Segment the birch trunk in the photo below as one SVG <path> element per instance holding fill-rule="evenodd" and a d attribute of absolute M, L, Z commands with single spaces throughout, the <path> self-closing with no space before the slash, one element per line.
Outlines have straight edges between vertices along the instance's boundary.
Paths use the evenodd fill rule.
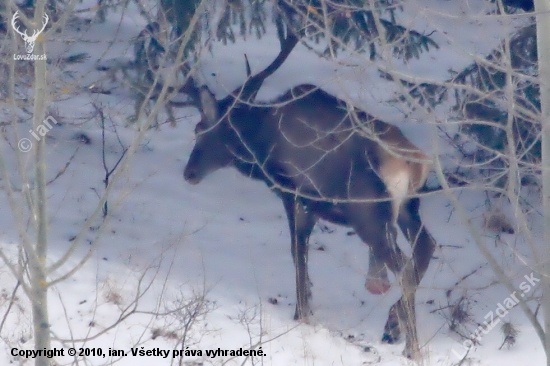
<path fill-rule="evenodd" d="M 47 298 L 48 290 L 46 271 L 48 249 L 47 244 L 47 226 L 48 222 L 46 206 L 46 180 L 45 137 L 34 142 L 35 184 L 35 200 L 32 208 L 35 221 L 36 238 L 35 245 L 35 252 L 26 255 L 36 255 L 36 261 L 30 261 L 31 264 L 29 268 L 34 337 L 35 341 L 35 350 L 51 349 L 51 340 Z M 34 89 L 34 104 L 33 129 L 35 132 L 45 119 L 47 98 L 46 69 L 46 60 L 35 60 L 34 65 L 35 80 Z M 35 24 L 41 24 L 43 20 L 45 0 L 39 0 L 36 4 L 34 19 Z M 50 366 L 50 359 L 42 355 L 35 359 L 35 366 Z M 38 40 L 35 45 L 35 54 L 45 54 L 44 41 Z"/>

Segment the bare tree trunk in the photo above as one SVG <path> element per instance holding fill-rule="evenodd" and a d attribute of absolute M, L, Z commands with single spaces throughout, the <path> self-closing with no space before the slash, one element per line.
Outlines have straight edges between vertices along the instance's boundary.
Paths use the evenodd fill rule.
<path fill-rule="evenodd" d="M 32 261 L 29 267 L 31 296 L 35 345 L 35 350 L 51 349 L 50 327 L 48 313 L 48 285 L 46 275 L 47 253 L 47 242 L 46 177 L 45 146 L 45 137 L 36 141 L 35 148 L 35 201 L 32 208 L 35 222 L 36 234 L 35 253 L 27 253 L 27 255 L 36 255 L 36 261 Z M 34 105 L 33 128 L 35 132 L 45 119 L 46 105 L 46 60 L 35 60 L 34 65 L 35 78 L 34 93 Z M 35 24 L 40 24 L 43 18 L 44 12 L 45 0 L 38 0 L 34 15 Z M 35 366 L 50 366 L 50 359 L 42 355 L 35 360 Z M 35 49 L 36 54 L 45 54 L 44 42 L 36 42 Z"/>
<path fill-rule="evenodd" d="M 544 233 L 544 241 L 546 249 L 544 256 L 541 261 L 543 263 L 541 271 L 541 283 L 543 287 L 543 309 L 545 337 L 543 341 L 547 359 L 547 366 L 550 366 L 550 257 L 550 219 L 550 62 L 550 40 L 548 36 L 550 33 L 550 0 L 535 0 L 536 19 L 537 27 L 537 41 L 538 63 L 540 82 L 541 122 L 542 124 L 542 165 L 543 191 Z"/>

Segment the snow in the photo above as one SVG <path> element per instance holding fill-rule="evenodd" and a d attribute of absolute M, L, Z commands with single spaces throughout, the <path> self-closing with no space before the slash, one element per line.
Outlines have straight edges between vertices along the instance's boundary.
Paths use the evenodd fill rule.
<path fill-rule="evenodd" d="M 75 274 L 54 286 L 48 299 L 54 339 L 94 337 L 84 343 L 54 341 L 54 348 L 81 347 L 124 350 L 128 355 L 119 359 L 118 365 L 165 365 L 179 362 L 170 358 L 131 356 L 130 348 L 180 350 L 185 311 L 169 311 L 194 298 L 205 298 L 201 312 L 185 341 L 190 350 L 228 350 L 256 348 L 260 341 L 265 356 L 255 358 L 257 365 L 402 365 L 410 362 L 401 356 L 404 342 L 389 346 L 380 342 L 389 307 L 401 296 L 397 283 L 388 294 L 373 296 L 364 290 L 369 248 L 350 229 L 322 223 L 316 227 L 310 241 L 309 273 L 313 284 L 313 317 L 308 325 L 292 321 L 295 303 L 294 270 L 289 249 L 290 239 L 281 202 L 262 183 L 250 180 L 231 169 L 216 171 L 195 187 L 184 182 L 182 172 L 194 142 L 193 127 L 200 117 L 193 107 L 177 110 L 178 126 L 147 131 L 122 179 L 117 182 L 109 200 L 110 218 L 101 232 L 96 231 L 101 219 L 93 221 L 69 261 L 48 277 L 54 279 L 76 266 L 97 239 L 92 255 Z M 64 72 L 53 70 L 50 77 L 56 92 L 65 84 L 76 83 L 80 87 L 52 103 L 50 110 L 59 122 L 47 135 L 48 181 L 54 178 L 74 153 L 67 171 L 48 185 L 49 243 L 49 264 L 62 257 L 96 207 L 104 190 L 102 158 L 101 129 L 91 102 L 101 106 L 107 116 L 106 163 L 112 169 L 125 147 L 132 142 L 138 129 L 123 122 L 134 111 L 131 96 L 123 92 L 112 95 L 90 94 L 86 88 L 105 76 L 94 69 L 97 61 L 110 43 L 105 59 L 131 56 L 129 41 L 146 25 L 131 5 L 121 21 L 120 14 L 109 12 L 106 23 L 92 23 L 87 31 L 68 29 L 48 46 L 49 57 L 66 52 L 89 52 L 92 57 L 83 64 L 69 65 Z M 422 199 L 422 219 L 440 245 L 417 294 L 418 329 L 428 365 L 455 365 L 464 351 L 461 338 L 449 329 L 449 305 L 464 296 L 470 317 L 462 331 L 467 336 L 511 294 L 497 280 L 446 197 L 432 194 Z M 448 70 L 459 70 L 477 57 L 484 57 L 501 42 L 501 31 L 512 26 L 493 15 L 486 15 L 489 4 L 484 1 L 430 1 L 408 1 L 408 22 L 418 30 L 436 30 L 440 49 L 418 60 L 393 65 L 401 72 L 441 81 L 449 77 Z M 374 68 L 360 57 L 343 54 L 340 65 L 318 58 L 299 45 L 278 72 L 266 82 L 258 98 L 268 101 L 298 83 L 313 83 L 340 97 L 348 97 L 370 113 L 399 124 L 413 141 L 430 152 L 431 143 L 425 137 L 435 126 L 408 123 L 399 109 L 386 102 L 396 92 L 389 83 L 380 81 Z M 218 45 L 201 60 L 201 77 L 219 99 L 241 84 L 245 77 L 243 54 L 247 53 L 253 70 L 261 70 L 277 54 L 275 34 L 268 34 L 260 40 L 250 39 L 225 46 Z M 544 364 L 545 354 L 534 330 L 517 307 L 504 317 L 520 330 L 516 346 L 499 350 L 503 337 L 498 327 L 487 333 L 468 355 L 476 365 Z M 1 364 L 24 364 L 24 360 L 10 355 L 12 348 L 32 349 L 31 308 L 20 288 L 2 331 Z M 532 270 L 511 253 L 530 255 L 521 237 L 484 233 L 491 250 L 498 256 L 518 285 Z M 4 194 L 0 198 L 0 246 L 15 259 L 19 238 Z M 459 195 L 475 226 L 481 229 L 486 197 L 482 192 L 465 191 Z M 16 280 L 2 264 L 1 310 L 4 314 Z M 23 188 L 17 175 L 11 136 L 11 146 L 4 141 L 0 147 L 8 162 L 10 179 L 16 187 Z M 252 364 L 250 359 L 226 357 L 204 358 L 202 365 L 231 365 Z M 88 364 L 103 365 L 117 358 L 91 356 Z M 29 120 L 20 125 L 19 136 L 28 136 Z M 31 154 L 23 154 L 23 168 L 29 171 Z M 90 137 L 90 145 L 74 138 L 81 132 Z M 67 356 L 56 359 L 63 365 L 74 360 Z M 408 254 L 405 238 L 400 234 L 399 243 Z M 200 357 L 184 357 L 188 365 Z M 134 313 L 117 323 L 121 314 Z M 136 291 L 144 291 L 136 305 Z M 78 41 L 62 43 L 65 38 Z M 529 295 L 538 294 L 536 286 Z"/>

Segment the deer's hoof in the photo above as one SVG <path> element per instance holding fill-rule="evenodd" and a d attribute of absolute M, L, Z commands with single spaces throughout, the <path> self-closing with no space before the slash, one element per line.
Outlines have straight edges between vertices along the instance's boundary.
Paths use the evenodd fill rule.
<path fill-rule="evenodd" d="M 394 344 L 398 342 L 401 336 L 401 330 L 399 326 L 398 317 L 393 313 L 391 311 L 384 329 L 384 333 L 382 338 L 382 342 L 390 344 Z"/>
<path fill-rule="evenodd" d="M 419 349 L 409 349 L 409 347 L 405 347 L 405 348 L 403 351 L 403 356 L 411 360 L 419 361 L 422 357 Z"/>
<path fill-rule="evenodd" d="M 386 333 L 383 334 L 382 341 L 383 343 L 392 344 L 394 344 L 398 342 L 400 337 L 399 336 L 399 335 L 396 336 L 392 334 L 384 332 Z"/>
<path fill-rule="evenodd" d="M 295 321 L 299 321 L 304 323 L 309 324 L 309 316 L 313 314 L 313 312 L 309 309 L 301 309 L 301 311 L 300 312 L 297 308 L 295 312 L 294 319 Z"/>

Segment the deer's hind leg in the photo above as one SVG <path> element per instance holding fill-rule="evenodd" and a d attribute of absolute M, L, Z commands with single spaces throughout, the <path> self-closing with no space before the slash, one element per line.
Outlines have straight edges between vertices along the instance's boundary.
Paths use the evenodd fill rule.
<path fill-rule="evenodd" d="M 306 210 L 300 199 L 293 195 L 282 193 L 281 196 L 285 209 L 289 225 L 291 240 L 291 251 L 296 272 L 296 293 L 297 299 L 294 320 L 307 320 L 311 312 L 309 301 L 311 297 L 311 284 L 308 273 L 308 245 L 310 235 L 317 220 L 316 216 Z"/>
<path fill-rule="evenodd" d="M 398 218 L 398 223 L 406 238 L 410 242 L 413 249 L 412 259 L 407 262 L 403 269 L 401 277 L 403 295 L 397 303 L 392 306 L 388 320 L 385 327 L 385 331 L 384 340 L 392 344 L 396 339 L 395 330 L 404 329 L 407 337 L 405 346 L 404 355 L 412 359 L 416 359 L 420 358 L 420 350 L 418 341 L 416 320 L 415 301 L 416 291 L 427 269 L 436 246 L 435 241 L 422 223 L 419 213 L 419 198 L 410 199 L 402 208 Z M 400 325 L 396 327 L 396 322 Z"/>
<path fill-rule="evenodd" d="M 348 217 L 357 233 L 362 240 L 369 245 L 373 255 L 378 262 L 376 264 L 380 267 L 380 263 L 384 263 L 398 277 L 401 272 L 406 266 L 408 259 L 403 253 L 397 245 L 396 240 L 397 232 L 392 219 L 393 216 L 391 203 L 389 202 L 369 203 L 352 203 L 346 204 L 346 209 Z M 409 330 L 405 324 L 410 320 L 410 318 L 414 319 L 414 313 L 411 317 L 403 318 L 410 313 L 402 312 L 406 307 L 402 304 L 407 300 L 412 299 L 414 302 L 414 296 L 404 296 L 397 303 L 393 305 L 389 313 L 382 341 L 389 343 L 394 343 L 400 338 L 403 328 L 409 335 Z M 411 332 L 413 339 L 416 339 L 416 332 Z M 404 294 L 409 292 L 404 290 Z"/>

